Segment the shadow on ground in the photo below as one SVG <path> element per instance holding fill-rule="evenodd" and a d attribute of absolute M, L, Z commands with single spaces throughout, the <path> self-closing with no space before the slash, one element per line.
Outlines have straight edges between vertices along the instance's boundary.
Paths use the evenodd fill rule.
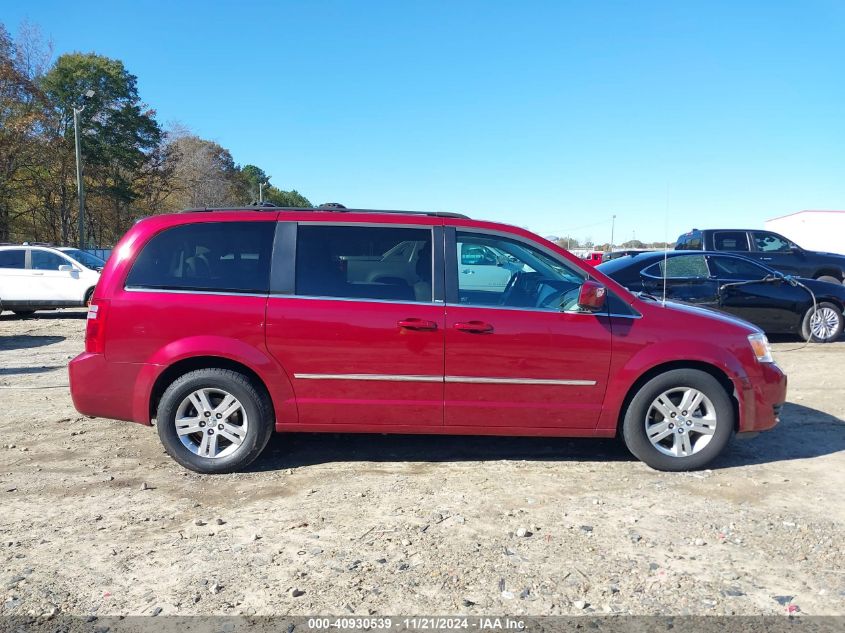
<path fill-rule="evenodd" d="M 621 441 L 610 439 L 411 435 L 344 434 L 316 434 L 295 433 L 274 435 L 263 456 L 250 467 L 250 471 L 270 471 L 333 462 L 432 462 L 508 460 L 594 462 L 617 462 L 634 460 Z M 709 465 L 715 469 L 817 457 L 845 450 L 845 421 L 820 411 L 788 402 L 784 408 L 781 423 L 773 429 L 746 440 L 734 440 L 723 456 Z"/>
<path fill-rule="evenodd" d="M 713 462 L 712 468 L 734 467 L 753 464 L 760 464 L 781 461 L 807 459 L 835 453 L 845 450 L 845 420 L 815 409 L 794 403 L 785 403 L 781 418 L 781 422 L 771 430 L 761 433 L 752 439 L 735 441 L 724 455 Z"/>
<path fill-rule="evenodd" d="M 595 461 L 606 462 L 629 461 L 634 459 L 622 443 L 611 439 L 591 439 L 466 436 L 349 434 L 297 434 L 275 434 L 262 457 L 253 464 L 250 470 L 267 471 L 332 462 L 446 462 L 503 460 L 560 461 Z"/>
<path fill-rule="evenodd" d="M 42 367 L 0 367 L 0 376 L 9 375 L 21 375 L 45 373 L 66 368 L 63 366 L 46 366 Z"/>
<path fill-rule="evenodd" d="M 0 351 L 9 350 L 27 349 L 55 344 L 64 341 L 67 337 L 52 335 L 21 335 L 19 336 L 0 336 Z"/>
<path fill-rule="evenodd" d="M 56 320 L 82 320 L 86 319 L 87 313 L 87 308 L 73 308 L 53 311 L 39 311 L 27 316 L 20 316 L 11 312 L 5 311 L 0 314 L 0 321 L 16 321 L 35 322 L 41 320 L 53 321 Z"/>

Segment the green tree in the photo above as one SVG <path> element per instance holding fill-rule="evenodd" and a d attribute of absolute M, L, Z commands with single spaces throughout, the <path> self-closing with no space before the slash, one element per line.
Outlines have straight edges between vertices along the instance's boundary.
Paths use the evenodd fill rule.
<path fill-rule="evenodd" d="M 141 102 L 137 88 L 137 78 L 128 72 L 121 61 L 92 53 L 73 53 L 60 56 L 39 83 L 50 104 L 54 159 L 42 191 L 45 207 L 53 210 L 60 228 L 59 240 L 64 243 L 71 241 L 76 213 L 73 108 L 81 105 L 82 95 L 89 90 L 95 91 L 80 116 L 80 128 L 86 189 L 87 236 L 99 242 L 112 241 L 129 226 L 133 218 L 129 205 L 142 195 L 137 187 L 140 176 L 162 141 L 162 131 L 154 117 L 155 113 Z"/>
<path fill-rule="evenodd" d="M 241 170 L 241 175 L 246 185 L 251 201 L 257 201 L 259 197 L 259 183 L 267 183 L 264 188 L 263 195 L 265 201 L 281 207 L 300 207 L 309 208 L 313 206 L 310 201 L 295 190 L 287 191 L 279 189 L 270 184 L 270 178 L 262 168 L 248 163 Z"/>
<path fill-rule="evenodd" d="M 284 207 L 288 207 L 309 208 L 313 207 L 312 203 L 305 197 L 295 190 L 285 191 L 271 186 L 265 192 L 265 199 L 277 206 Z"/>

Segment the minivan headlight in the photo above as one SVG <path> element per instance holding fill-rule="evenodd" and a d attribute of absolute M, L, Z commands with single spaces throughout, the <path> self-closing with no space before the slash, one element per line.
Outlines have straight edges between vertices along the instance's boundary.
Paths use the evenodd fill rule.
<path fill-rule="evenodd" d="M 765 334 L 761 333 L 756 333 L 748 336 L 748 339 L 758 362 L 763 363 L 774 363 L 771 347 Z"/>

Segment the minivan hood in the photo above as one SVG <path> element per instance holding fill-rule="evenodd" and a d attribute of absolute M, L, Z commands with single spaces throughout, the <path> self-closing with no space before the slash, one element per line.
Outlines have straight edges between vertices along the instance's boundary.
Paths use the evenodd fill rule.
<path fill-rule="evenodd" d="M 754 333 L 763 332 L 756 325 L 734 316 L 717 310 L 698 306 L 692 304 L 676 301 L 668 300 L 664 303 L 661 301 L 653 302 L 649 302 L 648 305 L 653 307 L 701 316 L 701 317 L 719 321 L 747 330 L 749 334 Z"/>

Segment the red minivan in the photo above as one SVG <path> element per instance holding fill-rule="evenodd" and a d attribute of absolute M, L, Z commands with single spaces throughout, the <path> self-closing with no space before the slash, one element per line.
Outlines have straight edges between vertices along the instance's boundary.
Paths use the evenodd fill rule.
<path fill-rule="evenodd" d="M 657 470 L 698 469 L 715 458 L 735 435 L 774 427 L 786 394 L 786 377 L 773 361 L 766 337 L 758 328 L 726 315 L 632 293 L 554 244 L 524 230 L 453 214 L 327 209 L 261 209 L 202 210 L 150 217 L 137 223 L 117 245 L 97 285 L 88 315 L 85 351 L 69 364 L 73 403 L 82 414 L 154 424 L 167 452 L 184 467 L 209 474 L 242 470 L 261 453 L 273 432 L 338 432 L 621 437 L 634 455 Z"/>

